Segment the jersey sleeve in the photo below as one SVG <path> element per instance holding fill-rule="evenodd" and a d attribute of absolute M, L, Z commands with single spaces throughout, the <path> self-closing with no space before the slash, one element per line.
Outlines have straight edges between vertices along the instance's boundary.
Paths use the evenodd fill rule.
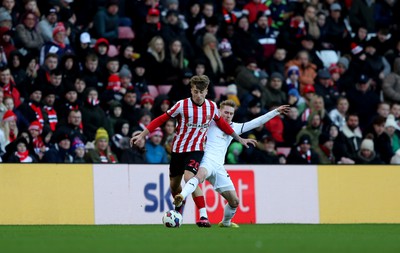
<path fill-rule="evenodd" d="M 245 132 L 249 131 L 262 125 L 269 121 L 271 119 L 280 114 L 277 110 L 278 109 L 276 109 L 269 112 L 250 121 L 244 123 L 243 122 L 240 130 L 241 131 L 236 133 L 239 134 L 239 135 Z"/>
<path fill-rule="evenodd" d="M 183 109 L 183 100 L 178 101 L 172 108 L 171 108 L 166 112 L 170 117 L 174 118 L 178 116 L 178 115 L 182 113 Z"/>
<path fill-rule="evenodd" d="M 213 119 L 216 121 L 220 119 L 221 117 L 220 118 L 218 107 L 215 102 L 211 101 L 210 102 L 214 112 Z"/>

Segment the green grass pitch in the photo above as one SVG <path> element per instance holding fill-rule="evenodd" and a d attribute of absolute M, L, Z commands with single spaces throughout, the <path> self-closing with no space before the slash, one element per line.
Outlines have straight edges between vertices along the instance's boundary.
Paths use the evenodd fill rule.
<path fill-rule="evenodd" d="M 174 253 L 189 252 L 200 252 L 209 253 L 214 252 L 229 253 L 233 252 L 248 253 L 256 252 L 269 253 L 277 253 L 284 252 L 297 253 L 301 252 L 310 253 L 334 252 L 347 253 L 357 252 L 368 253 L 400 253 L 400 225 L 384 224 L 332 225 L 295 225 L 289 224 L 241 225 L 239 229 L 220 228 L 215 225 L 210 228 L 199 228 L 194 225 L 184 225 L 178 229 L 165 228 L 161 225 L 114 225 L 80 226 L 70 225 L 60 226 L 56 225 L 46 226 L 10 226 L 6 225 L 0 226 L 0 253 L 20 253 L 24 252 L 35 253 L 69 253 L 92 252 L 96 253 L 149 252 L 169 252 Z"/>

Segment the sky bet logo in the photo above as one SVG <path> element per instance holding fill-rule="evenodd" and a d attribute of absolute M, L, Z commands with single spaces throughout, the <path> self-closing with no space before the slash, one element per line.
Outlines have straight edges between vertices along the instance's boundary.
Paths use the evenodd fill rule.
<path fill-rule="evenodd" d="M 233 221 L 237 223 L 256 223 L 255 196 L 254 173 L 255 172 L 247 170 L 241 170 L 239 171 L 228 171 L 231 179 L 235 187 L 239 200 L 239 204 Z M 213 189 L 213 186 L 209 182 L 205 181 L 206 182 L 200 185 L 206 198 L 207 210 L 210 222 L 215 224 L 221 221 L 223 217 L 225 204 L 227 203 L 225 199 Z M 197 220 L 199 215 L 196 211 L 196 218 Z"/>
<path fill-rule="evenodd" d="M 169 185 L 164 182 L 164 175 L 162 172 L 159 176 L 159 182 L 151 183 L 146 184 L 144 188 L 144 195 L 146 199 L 151 204 L 146 204 L 144 208 L 145 208 L 145 212 L 157 212 L 155 211 L 163 212 L 167 210 L 171 210 L 175 208 L 174 207 L 172 203 L 171 191 L 170 193 Z"/>

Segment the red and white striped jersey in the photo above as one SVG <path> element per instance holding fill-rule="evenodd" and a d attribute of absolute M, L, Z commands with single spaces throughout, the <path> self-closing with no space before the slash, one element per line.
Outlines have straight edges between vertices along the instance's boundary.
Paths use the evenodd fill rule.
<path fill-rule="evenodd" d="M 201 106 L 197 105 L 189 98 L 178 101 L 171 109 L 167 110 L 168 115 L 177 119 L 176 134 L 173 141 L 172 152 L 179 153 L 198 151 L 203 151 L 205 147 L 205 142 L 206 136 L 210 123 L 213 119 L 219 120 L 220 118 L 216 103 L 207 99 L 205 101 Z"/>

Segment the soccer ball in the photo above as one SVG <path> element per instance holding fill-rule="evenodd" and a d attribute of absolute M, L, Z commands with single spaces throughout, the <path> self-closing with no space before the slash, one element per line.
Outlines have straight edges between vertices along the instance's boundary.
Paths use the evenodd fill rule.
<path fill-rule="evenodd" d="M 166 212 L 165 211 L 162 221 L 165 227 L 172 228 L 179 228 L 182 224 L 183 218 L 182 216 L 178 211 L 174 210 L 170 210 Z"/>

